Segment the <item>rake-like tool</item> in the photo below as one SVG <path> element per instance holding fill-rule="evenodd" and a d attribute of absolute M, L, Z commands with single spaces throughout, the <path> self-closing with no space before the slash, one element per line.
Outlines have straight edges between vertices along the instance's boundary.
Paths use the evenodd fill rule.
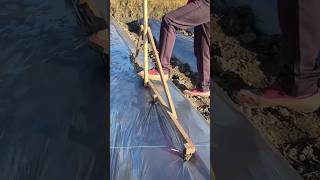
<path fill-rule="evenodd" d="M 148 0 L 143 0 L 143 16 L 144 24 L 140 26 L 139 39 L 138 39 L 136 52 L 133 56 L 134 59 L 138 57 L 139 49 L 141 41 L 143 40 L 144 68 L 144 85 L 150 88 L 153 92 L 153 98 L 159 101 L 161 105 L 162 105 L 180 134 L 184 141 L 184 160 L 189 160 L 195 152 L 195 147 L 188 135 L 183 128 L 179 122 L 173 101 L 168 87 L 167 80 L 164 75 L 164 73 L 161 65 L 159 56 L 151 30 L 148 24 Z M 166 103 L 156 88 L 152 81 L 149 80 L 148 75 L 148 45 L 150 41 L 151 49 L 156 61 L 156 67 L 158 68 L 160 75 L 162 84 L 166 97 L 168 103 Z"/>

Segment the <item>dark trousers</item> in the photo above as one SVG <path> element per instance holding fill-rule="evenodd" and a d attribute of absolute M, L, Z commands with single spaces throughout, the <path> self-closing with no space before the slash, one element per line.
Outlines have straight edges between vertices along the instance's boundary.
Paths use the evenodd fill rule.
<path fill-rule="evenodd" d="M 160 45 L 159 51 L 160 57 L 164 72 L 167 73 L 169 72 L 169 65 L 175 41 L 176 35 L 176 30 L 179 29 L 185 30 L 191 27 L 195 27 L 194 32 L 194 52 L 197 59 L 197 65 L 199 77 L 200 84 L 200 88 L 205 91 L 209 90 L 210 84 L 210 44 L 209 40 L 210 34 L 210 0 L 197 0 L 175 10 L 167 14 L 163 17 L 161 25 L 159 45 Z"/>
<path fill-rule="evenodd" d="M 278 5 L 280 24 L 282 32 L 283 41 L 282 42 L 283 47 L 282 54 L 286 64 L 292 72 L 290 89 L 288 93 L 294 96 L 300 96 L 316 92 L 318 88 L 318 82 L 320 78 L 320 69 L 316 62 L 316 60 L 320 53 L 320 13 L 319 9 L 320 5 L 320 0 L 278 0 Z"/>

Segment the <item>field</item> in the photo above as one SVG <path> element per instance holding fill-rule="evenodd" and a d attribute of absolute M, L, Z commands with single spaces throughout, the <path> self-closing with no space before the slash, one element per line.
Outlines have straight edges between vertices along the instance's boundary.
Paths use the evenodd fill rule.
<path fill-rule="evenodd" d="M 254 32 L 247 33 L 246 35 L 241 34 L 235 35 L 227 35 L 226 31 L 231 31 L 237 28 L 226 29 L 223 25 L 222 19 L 223 14 L 213 16 L 211 21 L 212 33 L 211 39 L 212 46 L 211 50 L 212 56 L 212 74 L 214 81 L 232 98 L 232 92 L 244 87 L 261 88 L 267 86 L 274 78 L 275 65 L 279 54 L 279 37 L 266 37 L 260 36 Z M 285 108 L 268 108 L 252 107 L 244 105 L 240 105 L 234 102 L 248 119 L 261 133 L 271 144 L 274 148 L 280 152 L 305 180 L 320 180 L 320 111 L 313 113 L 302 113 L 291 111 Z M 132 25 L 130 23 L 142 17 L 142 0 L 121 0 L 119 1 L 111 0 L 111 15 L 122 24 L 124 29 L 130 29 Z M 186 0 L 183 1 L 179 0 L 173 2 L 169 1 L 159 1 L 151 0 L 149 5 L 151 18 L 160 19 L 165 13 L 178 7 L 186 3 Z M 209 120 L 210 103 L 210 99 L 203 99 L 189 98 L 193 105 Z M 191 87 L 190 79 L 178 70 L 175 70 L 175 74 L 180 78 L 179 84 L 183 84 L 188 87 Z M 127 31 L 134 40 L 136 37 L 135 32 Z M 240 17 L 235 17 L 230 22 L 242 21 Z M 256 38 L 255 43 L 249 43 L 252 38 Z M 206 110 L 201 109 L 205 104 Z"/>

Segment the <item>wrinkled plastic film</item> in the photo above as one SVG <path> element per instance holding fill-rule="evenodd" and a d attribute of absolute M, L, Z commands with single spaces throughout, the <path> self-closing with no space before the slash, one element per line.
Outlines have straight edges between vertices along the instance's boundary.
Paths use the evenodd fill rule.
<path fill-rule="evenodd" d="M 214 161 L 211 162 L 214 173 L 217 180 L 229 180 L 233 179 L 246 180 L 271 180 L 278 179 L 285 180 L 289 179 L 295 180 L 302 179 L 298 174 L 278 152 L 274 151 L 261 135 L 250 123 L 244 116 L 233 107 L 231 102 L 227 102 L 223 92 L 217 88 L 216 83 L 213 86 L 212 104 L 211 137 L 212 159 Z M 183 62 L 188 64 L 192 67 L 191 61 L 197 61 L 193 56 L 185 57 L 184 54 L 193 54 L 193 49 L 190 48 L 193 44 L 192 38 L 184 37 L 180 34 L 178 34 L 173 55 Z M 160 25 L 159 21 L 150 20 L 149 23 L 153 30 L 155 38 L 158 39 L 159 31 Z"/>
<path fill-rule="evenodd" d="M 0 180 L 14 179 L 33 180 L 79 179 L 83 180 L 102 179 L 106 178 L 106 130 L 105 123 L 106 111 L 105 107 L 106 91 L 104 62 L 105 60 L 99 52 L 89 47 L 84 33 L 79 27 L 75 14 L 74 7 L 70 1 L 43 1 L 27 0 L 23 1 L 9 0 L 0 1 L 1 10 L 0 15 L 0 47 L 1 51 L 0 62 L 0 167 Z"/>
<path fill-rule="evenodd" d="M 228 103 L 220 89 L 214 87 L 213 98 L 213 107 L 214 121 L 211 129 L 213 154 L 213 168 L 217 179 L 224 180 L 236 179 L 251 180 L 303 180 L 298 174 L 281 155 L 280 153 L 273 150 L 260 134 L 241 113 Z"/>
<path fill-rule="evenodd" d="M 262 32 L 263 32 L 270 35 L 274 34 L 278 34 L 281 32 L 278 17 L 277 4 L 277 0 L 253 0 L 255 1 L 249 0 L 216 0 L 215 2 L 215 6 L 213 6 L 214 9 L 219 11 L 228 9 L 228 8 L 232 7 L 247 6 L 251 8 L 255 16 L 255 27 Z"/>
<path fill-rule="evenodd" d="M 110 31 L 111 37 L 111 71 L 110 75 L 111 89 L 111 99 L 110 122 L 111 126 L 110 169 L 110 178 L 113 180 L 140 179 L 138 180 L 161 179 L 210 179 L 210 157 L 209 152 L 210 144 L 209 125 L 197 111 L 193 109 L 183 96 L 174 88 L 172 83 L 168 83 L 177 110 L 179 121 L 189 135 L 196 147 L 196 152 L 191 160 L 187 162 L 183 161 L 182 155 L 183 143 L 177 131 L 172 124 L 161 106 L 152 102 L 151 90 L 143 86 L 143 80 L 138 77 L 129 59 L 130 47 L 134 46 L 128 39 L 124 38 L 123 34 L 116 26 L 112 25 Z M 160 90 L 160 84 L 156 83 L 157 88 Z"/>

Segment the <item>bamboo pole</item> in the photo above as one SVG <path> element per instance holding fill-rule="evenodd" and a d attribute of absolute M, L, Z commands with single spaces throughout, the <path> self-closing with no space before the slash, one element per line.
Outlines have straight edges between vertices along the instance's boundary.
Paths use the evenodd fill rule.
<path fill-rule="evenodd" d="M 149 80 L 148 77 L 148 45 L 147 30 L 148 32 L 148 0 L 144 0 L 143 3 L 143 18 L 144 22 L 143 37 L 144 43 L 143 47 L 144 51 L 144 83 L 146 86 Z"/>
<path fill-rule="evenodd" d="M 143 0 L 143 18 L 144 22 L 140 32 L 143 40 L 144 67 L 144 85 L 149 86 L 154 93 L 154 98 L 157 98 L 162 106 L 166 109 L 165 110 L 169 116 L 185 142 L 184 145 L 184 159 L 189 160 L 195 151 L 195 147 L 190 138 L 177 119 L 177 115 L 175 107 L 168 87 L 167 80 L 164 76 L 164 74 L 160 60 L 159 56 L 153 37 L 151 30 L 148 25 L 148 0 Z M 168 104 L 164 100 L 151 81 L 149 81 L 148 74 L 148 44 L 149 40 L 151 45 L 151 49 L 156 59 L 156 65 L 159 71 L 162 84 L 163 85 Z M 140 38 L 137 43 L 136 58 L 139 52 L 138 48 L 140 40 Z"/>
<path fill-rule="evenodd" d="M 148 84 L 151 89 L 154 93 L 156 98 L 158 99 L 160 103 L 166 110 L 167 112 L 168 110 L 171 114 L 171 110 L 170 108 L 164 100 L 161 95 L 157 90 L 152 81 L 149 81 Z"/>
<path fill-rule="evenodd" d="M 188 161 L 195 152 L 195 147 L 190 138 L 179 122 L 177 118 L 173 114 L 170 109 L 164 101 L 162 97 L 157 90 L 151 80 L 148 83 L 149 86 L 155 94 L 154 96 L 158 99 L 160 103 L 165 109 L 165 110 L 172 121 L 175 127 L 178 131 L 182 137 L 185 143 L 184 144 L 184 159 Z"/>
<path fill-rule="evenodd" d="M 136 46 L 136 51 L 133 58 L 134 58 L 134 62 L 136 62 L 136 58 L 138 57 L 141 46 L 142 36 L 143 31 L 143 27 L 141 24 L 139 32 L 139 36 Z"/>
<path fill-rule="evenodd" d="M 158 68 L 160 75 L 161 80 L 167 99 L 169 106 L 170 111 L 167 110 L 168 115 L 169 115 L 173 122 L 176 128 L 179 132 L 180 134 L 183 138 L 186 143 L 184 144 L 185 150 L 184 155 L 185 160 L 189 160 L 194 152 L 195 152 L 195 147 L 190 138 L 181 125 L 178 120 L 176 112 L 175 107 L 172 100 L 171 94 L 168 87 L 167 80 L 164 76 L 164 74 L 160 60 L 159 56 L 153 37 L 151 29 L 148 26 L 148 36 L 151 46 L 151 48 L 156 60 L 156 64 Z M 154 92 L 162 104 L 164 105 L 164 102 L 162 98 L 155 88 L 154 88 L 152 83 L 151 80 L 148 84 Z M 165 107 L 167 107 L 166 105 L 165 103 Z"/>
<path fill-rule="evenodd" d="M 150 28 L 148 28 L 148 35 L 154 55 L 156 60 L 156 64 L 158 68 L 160 75 L 162 84 L 164 88 L 165 93 L 167 98 L 167 103 L 168 101 L 171 112 L 173 115 L 173 117 L 177 118 L 177 116 L 176 112 L 175 107 L 172 100 L 171 94 L 168 87 L 167 81 L 168 80 L 164 78 L 164 74 L 160 60 L 153 37 L 152 33 Z"/>

